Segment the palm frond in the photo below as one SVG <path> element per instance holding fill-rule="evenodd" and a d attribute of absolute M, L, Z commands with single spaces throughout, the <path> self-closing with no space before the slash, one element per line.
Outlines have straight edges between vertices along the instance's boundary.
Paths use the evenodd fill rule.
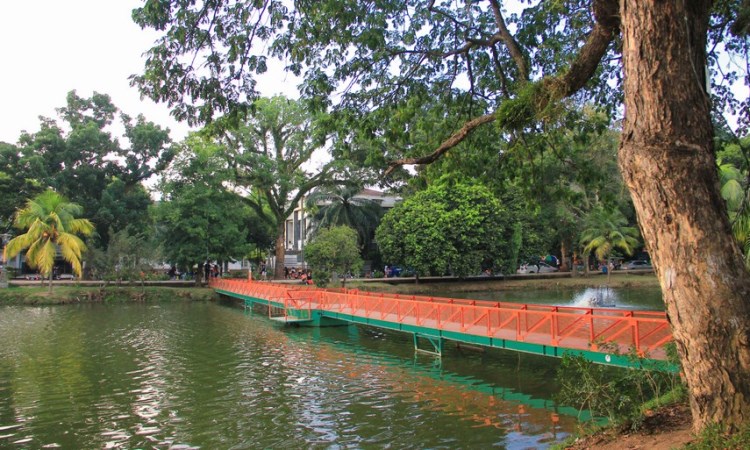
<path fill-rule="evenodd" d="M 57 244 L 60 248 L 64 258 L 69 261 L 70 261 L 69 257 L 75 257 L 79 259 L 81 258 L 83 252 L 87 250 L 85 243 L 76 235 L 69 233 L 61 233 L 58 237 Z"/>
<path fill-rule="evenodd" d="M 85 236 L 89 235 L 93 232 L 95 228 L 92 222 L 87 219 L 79 219 L 81 218 L 69 221 L 68 225 L 65 229 L 66 232 L 81 234 Z"/>
<path fill-rule="evenodd" d="M 7 262 L 7 260 L 14 257 L 18 254 L 24 249 L 29 247 L 33 241 L 32 237 L 27 234 L 23 234 L 16 237 L 12 239 L 8 242 L 4 251 L 4 258 Z"/>
<path fill-rule="evenodd" d="M 35 264 L 42 274 L 47 276 L 51 273 L 54 266 L 54 260 L 56 253 L 56 246 L 51 240 L 47 240 L 39 249 L 39 250 L 35 255 Z"/>

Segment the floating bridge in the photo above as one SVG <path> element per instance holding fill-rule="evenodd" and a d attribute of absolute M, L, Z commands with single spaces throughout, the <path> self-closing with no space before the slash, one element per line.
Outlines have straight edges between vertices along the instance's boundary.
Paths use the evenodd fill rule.
<path fill-rule="evenodd" d="M 358 324 L 410 333 L 414 338 L 415 350 L 441 355 L 445 341 L 450 341 L 556 357 L 568 353 L 579 354 L 596 363 L 626 367 L 666 370 L 676 370 L 667 360 L 665 347 L 673 338 L 665 312 L 624 310 L 615 308 L 572 307 L 419 296 L 408 296 L 341 289 L 321 289 L 317 287 L 235 279 L 213 279 L 209 285 L 219 294 L 243 300 L 247 308 L 257 304 L 265 305 L 272 320 L 309 326 L 325 326 Z"/>

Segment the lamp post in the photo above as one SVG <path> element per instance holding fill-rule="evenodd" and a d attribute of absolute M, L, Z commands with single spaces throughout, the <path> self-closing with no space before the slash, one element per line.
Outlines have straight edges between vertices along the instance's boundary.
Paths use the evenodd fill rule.
<path fill-rule="evenodd" d="M 7 270 L 5 258 L 5 247 L 10 238 L 10 234 L 6 233 L 2 233 L 0 236 L 0 240 L 2 243 L 2 253 L 0 253 L 0 288 L 7 288 L 8 286 Z"/>

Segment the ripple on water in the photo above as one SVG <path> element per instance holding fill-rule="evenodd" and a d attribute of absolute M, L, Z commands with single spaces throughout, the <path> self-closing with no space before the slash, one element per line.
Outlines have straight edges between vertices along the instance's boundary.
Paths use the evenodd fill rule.
<path fill-rule="evenodd" d="M 57 309 L 64 317 L 46 317 L 47 331 L 13 353 L 2 349 L 5 342 L 0 339 L 0 431 L 6 444 L 23 439 L 59 444 L 64 448 L 173 448 L 178 449 L 243 447 L 268 448 L 353 447 L 385 447 L 397 443 L 405 447 L 482 448 L 496 444 L 513 448 L 507 439 L 514 426 L 522 426 L 516 439 L 527 447 L 545 447 L 549 428 L 542 420 L 547 411 L 529 412 L 517 418 L 516 403 L 504 401 L 470 372 L 450 375 L 412 359 L 409 339 L 351 328 L 322 330 L 280 329 L 262 317 L 251 317 L 232 309 L 204 304 L 163 305 L 159 308 L 128 306 Z M 13 335 L 17 342 L 25 339 L 0 326 L 0 337 Z M 27 360 L 21 364 L 12 355 Z M 571 428 L 574 422 L 560 421 Z"/>

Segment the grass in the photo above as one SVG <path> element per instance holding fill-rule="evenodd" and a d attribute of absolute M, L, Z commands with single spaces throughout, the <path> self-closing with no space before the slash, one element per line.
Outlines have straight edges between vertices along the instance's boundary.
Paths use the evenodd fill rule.
<path fill-rule="evenodd" d="M 0 289 L 0 305 L 55 305 L 76 303 L 99 302 L 135 301 L 210 300 L 215 296 L 213 290 L 206 288 L 155 287 L 149 286 L 142 288 L 138 286 L 109 286 L 105 287 L 95 286 L 55 286 L 51 293 L 46 287 L 10 287 L 6 289 Z"/>
<path fill-rule="evenodd" d="M 588 276 L 544 278 L 512 278 L 499 280 L 489 279 L 466 281 L 426 282 L 414 283 L 408 282 L 390 283 L 385 280 L 369 282 L 352 281 L 347 283 L 347 288 L 379 292 L 410 294 L 414 295 L 427 294 L 437 291 L 442 293 L 449 292 L 472 292 L 529 289 L 538 290 L 567 288 L 574 289 L 596 288 L 606 283 L 606 278 L 597 273 Z M 656 275 L 648 274 L 613 273 L 609 283 L 611 288 L 660 288 Z"/>
<path fill-rule="evenodd" d="M 720 425 L 711 426 L 705 430 L 699 435 L 697 440 L 685 446 L 685 450 L 703 450 L 726 449 L 735 449 L 740 450 L 750 448 L 750 424 L 746 424 L 733 434 L 726 434 Z"/>

